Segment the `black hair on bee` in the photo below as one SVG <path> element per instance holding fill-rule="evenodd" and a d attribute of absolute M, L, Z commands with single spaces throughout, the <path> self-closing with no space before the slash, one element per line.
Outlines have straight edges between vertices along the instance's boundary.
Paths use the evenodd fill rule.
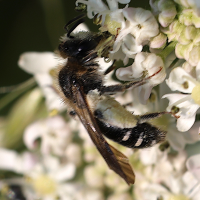
<path fill-rule="evenodd" d="M 98 64 L 95 58 L 108 57 L 110 49 L 111 51 L 116 37 L 108 32 L 99 32 L 95 33 L 87 32 L 72 33 L 75 27 L 83 21 L 81 16 L 69 22 L 64 28 L 68 31 L 58 47 L 61 58 L 67 59 L 67 63 L 62 68 L 59 72 L 58 77 L 60 87 L 65 97 L 65 101 L 71 108 L 71 115 L 77 115 L 87 131 L 98 150 L 105 160 L 110 168 L 118 174 L 129 184 L 133 184 L 135 180 L 135 176 L 126 156 L 107 143 L 103 136 L 103 135 L 111 139 L 120 144 L 130 148 L 143 148 L 150 147 L 155 144 L 161 142 L 165 139 L 166 132 L 161 130 L 147 121 L 157 117 L 167 112 L 146 114 L 142 116 L 136 116 L 129 112 L 109 95 L 124 91 L 129 88 L 134 88 L 147 83 L 149 79 L 161 71 L 161 70 L 150 76 L 136 81 L 129 82 L 125 84 L 120 84 L 108 86 L 104 86 L 104 74 L 100 73 Z M 70 29 L 67 27 L 74 22 L 77 23 Z"/>

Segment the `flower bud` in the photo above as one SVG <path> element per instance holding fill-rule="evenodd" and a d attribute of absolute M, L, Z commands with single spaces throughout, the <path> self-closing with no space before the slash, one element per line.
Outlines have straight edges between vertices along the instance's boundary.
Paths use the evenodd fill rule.
<path fill-rule="evenodd" d="M 200 60 L 200 45 L 196 46 L 193 46 L 192 50 L 189 52 L 188 62 L 193 66 L 196 66 Z"/>
<path fill-rule="evenodd" d="M 158 19 L 160 23 L 163 27 L 165 27 L 169 26 L 169 25 L 174 19 L 177 13 L 176 8 L 176 7 L 173 1 L 169 0 L 161 0 L 160 2 L 159 0 L 158 7 L 161 12 L 159 15 Z"/>
<path fill-rule="evenodd" d="M 161 33 L 159 33 L 159 34 L 150 40 L 150 46 L 151 48 L 155 48 L 159 49 L 160 48 L 164 48 L 166 44 L 167 38 L 167 36 L 165 34 Z"/>

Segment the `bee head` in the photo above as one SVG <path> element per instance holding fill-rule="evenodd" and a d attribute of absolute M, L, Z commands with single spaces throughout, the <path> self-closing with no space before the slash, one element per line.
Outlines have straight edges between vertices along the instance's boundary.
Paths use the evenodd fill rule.
<path fill-rule="evenodd" d="M 65 26 L 65 30 L 67 31 L 66 35 L 62 38 L 61 37 L 61 42 L 58 48 L 61 56 L 64 58 L 70 58 L 84 65 L 85 64 L 89 65 L 88 63 L 92 64 L 91 63 L 95 58 L 100 57 L 108 57 L 109 52 L 113 46 L 114 40 L 115 37 L 108 32 L 103 32 L 93 33 L 88 31 L 82 31 L 77 33 L 73 33 L 73 31 L 78 25 L 84 21 L 85 14 L 81 15 L 76 17 L 68 22 Z M 74 23 L 75 23 L 70 29 L 69 26 Z"/>
<path fill-rule="evenodd" d="M 89 32 L 80 32 L 76 34 L 73 34 L 73 37 L 68 38 L 60 44 L 58 48 L 63 58 L 74 58 L 78 60 L 80 60 L 86 57 L 95 50 L 101 39 L 101 36 L 96 34 L 95 35 Z"/>

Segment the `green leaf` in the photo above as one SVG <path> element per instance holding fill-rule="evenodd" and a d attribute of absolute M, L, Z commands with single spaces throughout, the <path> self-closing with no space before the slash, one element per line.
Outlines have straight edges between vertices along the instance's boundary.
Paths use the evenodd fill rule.
<path fill-rule="evenodd" d="M 36 118 L 36 114 L 38 116 L 39 109 L 43 99 L 42 91 L 38 88 L 36 88 L 32 90 L 23 95 L 16 103 L 11 110 L 7 118 L 7 123 L 5 129 L 5 134 L 3 135 L 2 142 L 4 147 L 9 148 L 13 148 L 17 149 L 21 147 L 22 145 L 23 130 Z"/>

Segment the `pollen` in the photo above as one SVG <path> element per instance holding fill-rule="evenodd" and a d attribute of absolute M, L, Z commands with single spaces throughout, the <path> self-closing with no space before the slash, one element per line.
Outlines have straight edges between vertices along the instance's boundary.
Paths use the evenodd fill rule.
<path fill-rule="evenodd" d="M 196 104 L 200 105 L 200 84 L 199 84 L 195 86 L 192 91 L 191 96 L 193 100 L 194 100 Z"/>
<path fill-rule="evenodd" d="M 174 106 L 171 108 L 171 112 L 174 114 L 177 114 L 180 110 L 178 107 Z"/>
<path fill-rule="evenodd" d="M 52 117 L 58 115 L 58 110 L 56 109 L 54 109 L 49 112 L 49 117 Z"/>
<path fill-rule="evenodd" d="M 168 200 L 190 200 L 187 196 L 180 194 L 176 195 L 172 195 Z"/>
<path fill-rule="evenodd" d="M 108 32 L 109 31 L 111 34 L 116 35 L 117 35 L 119 31 L 121 28 L 121 23 L 118 22 L 111 19 L 112 18 L 108 15 L 106 15 L 105 22 L 104 21 L 104 26 L 101 28 L 106 28 Z"/>
<path fill-rule="evenodd" d="M 50 194 L 55 193 L 56 189 L 56 185 L 55 181 L 51 178 L 45 175 L 41 175 L 35 179 L 32 180 L 32 183 L 35 190 L 38 194 L 42 195 L 46 195 Z"/>
<path fill-rule="evenodd" d="M 182 84 L 184 88 L 184 89 L 188 89 L 189 85 L 188 86 L 188 81 L 186 81 Z"/>

